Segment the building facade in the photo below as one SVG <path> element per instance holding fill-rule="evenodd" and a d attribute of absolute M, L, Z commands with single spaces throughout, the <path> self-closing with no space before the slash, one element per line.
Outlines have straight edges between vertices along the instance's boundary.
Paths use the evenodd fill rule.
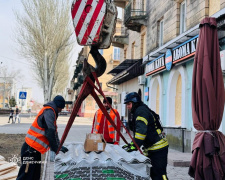
<path fill-rule="evenodd" d="M 171 148 L 185 152 L 191 152 L 191 148 L 196 131 L 193 125 L 192 119 L 191 100 L 193 65 L 194 57 L 198 40 L 199 28 L 199 24 L 202 19 L 209 16 L 217 18 L 218 24 L 218 29 L 219 41 L 221 49 L 221 58 L 223 71 L 225 70 L 224 65 L 224 28 L 225 0 L 164 0 L 160 0 L 156 1 L 152 0 L 148 0 L 118 1 L 115 2 L 124 2 L 124 25 L 128 30 L 127 36 L 129 44 L 124 44 L 123 51 L 123 61 L 130 57 L 132 61 L 136 58 L 142 59 L 142 66 L 145 66 L 144 76 L 142 94 L 143 101 L 153 110 L 160 115 Z M 117 80 L 119 90 L 122 103 L 124 94 L 134 91 L 138 92 L 138 87 L 142 76 L 137 76 L 121 83 Z M 225 118 L 224 116 L 220 130 L 225 134 Z M 123 118 L 128 118 L 126 114 Z M 111 83 L 115 82 L 112 78 Z M 136 9 L 140 10 L 139 14 Z M 123 87 L 127 87 L 126 91 Z M 121 104 L 121 112 L 123 105 Z M 119 75 L 117 74 L 114 78 Z"/>
<path fill-rule="evenodd" d="M 10 106 L 9 102 L 10 98 L 14 97 L 14 99 L 16 94 L 15 91 L 16 87 L 15 83 L 14 78 L 10 77 L 0 77 L 0 108 L 9 108 Z"/>

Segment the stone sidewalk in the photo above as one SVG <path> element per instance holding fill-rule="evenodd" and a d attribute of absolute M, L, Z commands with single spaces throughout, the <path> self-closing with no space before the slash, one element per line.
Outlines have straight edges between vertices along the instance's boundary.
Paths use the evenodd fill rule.
<path fill-rule="evenodd" d="M 190 163 L 191 158 L 191 154 L 189 153 L 184 153 L 169 149 L 167 170 L 168 176 L 170 180 L 193 180 L 188 174 L 188 167 Z M 91 132 L 92 120 L 93 119 L 87 118 L 77 117 L 74 122 L 73 125 L 70 130 L 67 137 L 66 142 L 84 142 L 86 135 L 86 134 Z M 8 117 L 4 117 L 0 116 L 0 133 L 13 134 L 22 134 L 20 133 L 26 134 L 27 131 L 34 119 L 34 117 L 30 118 L 22 118 L 20 124 L 16 123 L 17 124 L 8 124 Z M 59 135 L 60 139 L 64 131 L 69 118 L 69 116 L 59 116 L 58 120 L 57 121 Z M 45 179 L 48 180 L 52 180 L 53 178 L 52 174 L 53 170 L 53 164 L 49 164 L 48 168 L 46 168 L 45 173 Z M 130 142 L 130 138 L 127 134 L 123 134 L 129 143 Z M 121 144 L 123 144 L 123 142 L 121 139 Z"/>

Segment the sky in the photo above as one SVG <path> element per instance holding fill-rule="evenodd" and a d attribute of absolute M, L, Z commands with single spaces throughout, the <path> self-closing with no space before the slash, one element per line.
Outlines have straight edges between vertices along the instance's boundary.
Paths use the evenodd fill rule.
<path fill-rule="evenodd" d="M 2 66 L 6 66 L 9 71 L 14 71 L 19 69 L 21 73 L 22 78 L 18 81 L 16 82 L 17 86 L 16 84 L 17 89 L 19 89 L 23 87 L 31 87 L 32 89 L 32 98 L 38 102 L 41 103 L 45 102 L 44 101 L 43 94 L 43 89 L 38 86 L 36 81 L 34 80 L 33 75 L 32 67 L 30 66 L 28 61 L 19 55 L 16 49 L 18 48 L 17 45 L 13 39 L 15 35 L 16 27 L 16 22 L 13 10 L 17 10 L 18 11 L 23 12 L 21 2 L 20 0 L 0 0 L 0 72 Z M 75 47 L 74 45 L 74 50 L 71 56 L 71 60 L 70 65 L 71 69 L 71 77 L 72 75 L 74 70 L 74 66 L 77 59 L 77 56 L 82 47 L 77 45 Z"/>
<path fill-rule="evenodd" d="M 16 82 L 16 89 L 20 89 L 23 87 L 32 87 L 32 98 L 36 101 L 40 103 L 44 103 L 43 89 L 39 87 L 33 76 L 34 72 L 32 71 L 32 67 L 30 66 L 28 61 L 19 55 L 17 51 L 18 47 L 13 38 L 16 32 L 16 21 L 15 16 L 13 11 L 15 10 L 21 13 L 23 12 L 22 3 L 21 5 L 21 0 L 0 0 L 0 72 L 2 66 L 7 67 L 9 71 L 14 71 L 19 69 L 21 73 L 21 79 Z M 71 73 L 71 77 L 72 77 L 74 70 L 75 63 L 77 59 L 79 53 L 82 47 L 76 44 L 73 51 L 71 55 L 70 69 Z M 122 17 L 122 10 L 118 9 L 119 14 L 118 17 Z M 75 32 L 74 35 L 75 38 Z"/>

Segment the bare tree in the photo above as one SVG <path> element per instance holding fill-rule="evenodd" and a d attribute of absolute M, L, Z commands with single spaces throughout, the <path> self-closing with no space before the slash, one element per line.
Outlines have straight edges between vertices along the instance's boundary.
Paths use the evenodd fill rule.
<path fill-rule="evenodd" d="M 72 49 L 72 41 L 71 37 L 73 33 L 72 30 L 72 26 L 70 14 L 70 5 L 69 0 L 22 0 L 22 4 L 24 9 L 24 13 L 15 12 L 18 24 L 16 31 L 16 40 L 20 46 L 19 50 L 21 55 L 26 58 L 31 62 L 34 67 L 34 71 L 39 84 L 40 84 L 43 89 L 44 97 L 44 101 L 47 102 L 51 99 L 53 88 L 58 84 L 63 85 L 56 82 L 68 82 L 69 79 L 66 79 L 65 73 L 68 73 L 69 68 L 68 61 L 68 55 Z"/>

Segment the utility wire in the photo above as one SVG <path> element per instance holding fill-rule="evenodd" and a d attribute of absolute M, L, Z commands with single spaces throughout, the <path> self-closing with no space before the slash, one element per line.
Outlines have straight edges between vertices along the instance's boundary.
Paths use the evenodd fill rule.
<path fill-rule="evenodd" d="M 20 62 L 21 63 L 32 67 L 32 65 L 27 63 L 25 63 L 22 61 L 17 60 L 3 56 L 0 55 L 1 58 L 5 58 L 13 61 Z M 57 72 L 64 73 L 64 71 L 63 71 L 59 71 Z M 2 60 L 0 63 L 1 64 L 2 64 Z M 44 68 L 43 67 L 43 69 L 44 69 Z"/>
<path fill-rule="evenodd" d="M 13 61 L 19 62 L 26 65 L 30 66 L 31 65 L 23 62 L 24 61 L 17 60 L 3 56 L 0 55 L 1 58 L 5 58 Z"/>

